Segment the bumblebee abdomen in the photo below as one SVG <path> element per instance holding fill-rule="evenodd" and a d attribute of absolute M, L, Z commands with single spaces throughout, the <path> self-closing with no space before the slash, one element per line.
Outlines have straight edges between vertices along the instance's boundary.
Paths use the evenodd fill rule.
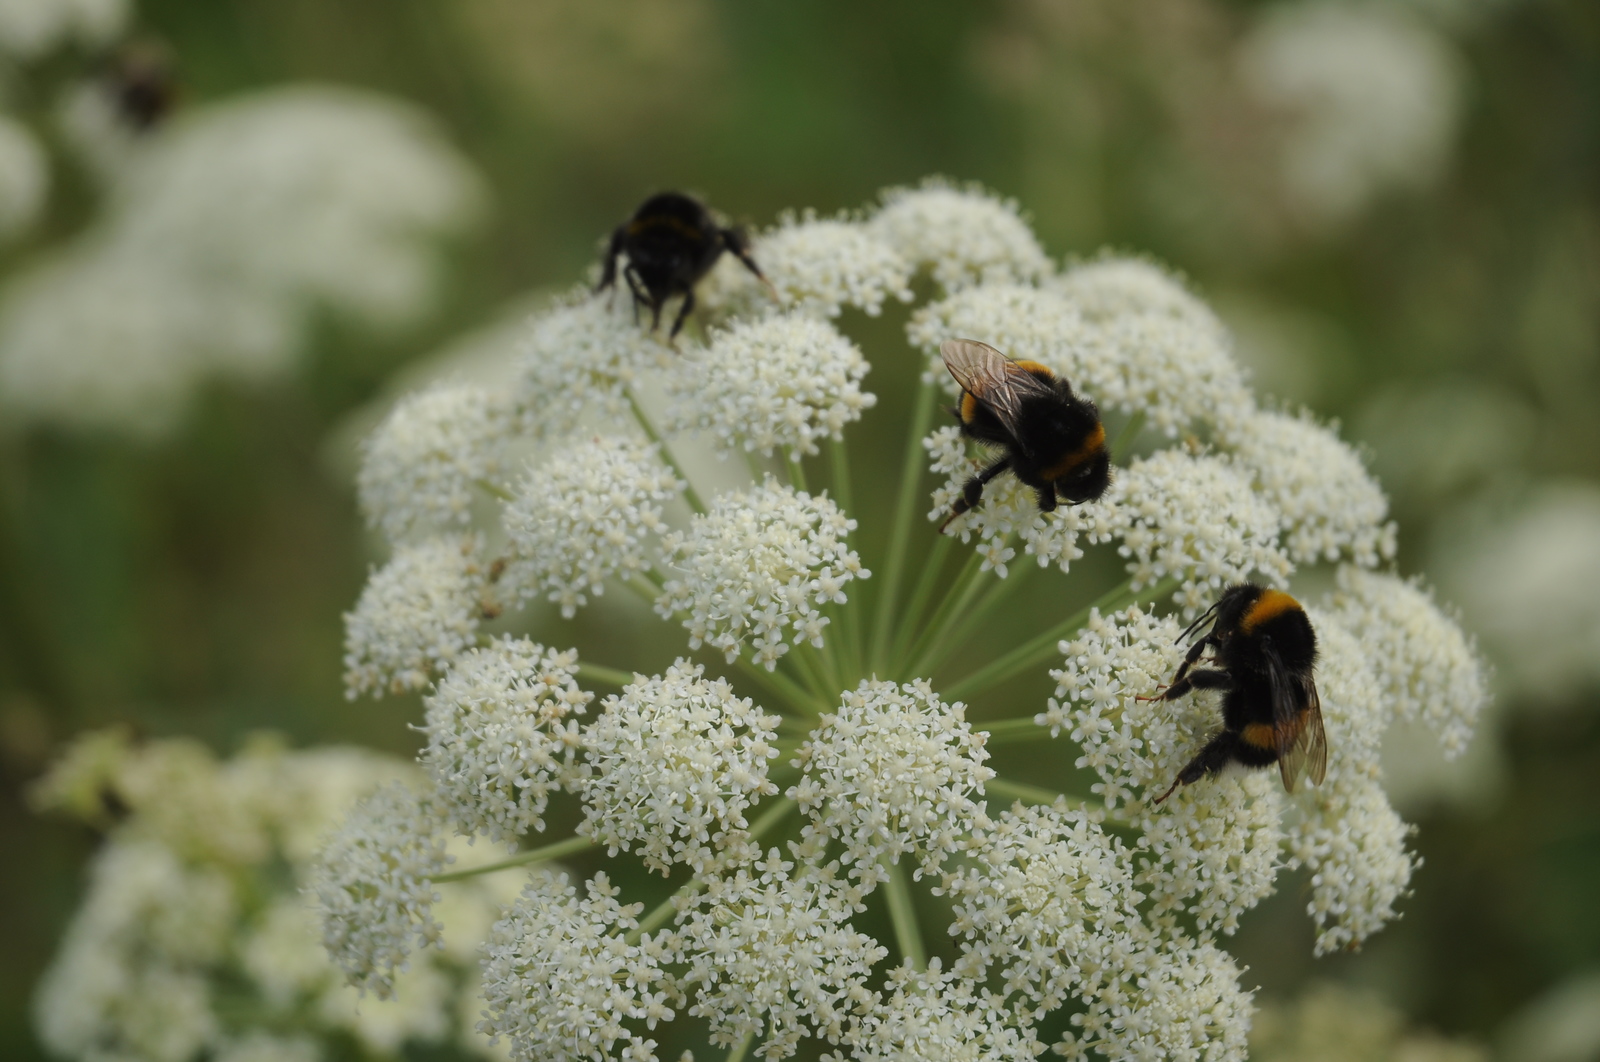
<path fill-rule="evenodd" d="M 1046 480 L 1053 481 L 1063 478 L 1096 456 L 1105 446 L 1105 430 L 1100 422 L 1096 421 L 1084 437 L 1082 442 L 1042 468 L 1041 473 Z"/>

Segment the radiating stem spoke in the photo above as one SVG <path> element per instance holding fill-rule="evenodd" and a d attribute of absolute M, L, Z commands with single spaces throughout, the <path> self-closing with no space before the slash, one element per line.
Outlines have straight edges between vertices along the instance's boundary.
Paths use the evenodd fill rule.
<path fill-rule="evenodd" d="M 639 403 L 631 388 L 627 388 L 626 393 L 631 410 L 637 422 L 648 438 L 656 444 L 663 460 L 685 485 L 685 498 L 696 513 L 705 513 L 707 508 L 689 477 L 679 463 L 663 437 L 657 430 Z"/>
<path fill-rule="evenodd" d="M 438 875 L 430 879 L 435 883 L 444 883 L 463 880 L 505 869 L 536 864 L 584 851 L 595 846 L 596 842 L 587 837 L 573 837 L 549 845 L 519 853 L 504 860 L 481 866 Z"/>
<path fill-rule="evenodd" d="M 928 430 L 935 403 L 935 385 L 925 379 L 920 386 L 916 399 L 900 477 L 900 488 L 886 561 L 884 580 L 879 590 L 869 663 L 874 672 L 882 671 L 888 660 L 889 645 L 900 582 L 905 568 L 910 530 L 922 481 L 923 455 L 922 441 Z"/>
<path fill-rule="evenodd" d="M 903 863 L 889 863 L 886 858 L 883 863 L 888 873 L 888 879 L 884 886 L 886 899 L 898 947 L 905 962 L 917 970 L 926 969 L 927 958 L 916 916 L 913 897 L 909 885 L 909 876 Z"/>
<path fill-rule="evenodd" d="M 634 681 L 635 674 L 618 669 L 581 661 L 578 664 L 578 673 L 580 677 L 599 683 L 620 688 L 630 684 Z"/>

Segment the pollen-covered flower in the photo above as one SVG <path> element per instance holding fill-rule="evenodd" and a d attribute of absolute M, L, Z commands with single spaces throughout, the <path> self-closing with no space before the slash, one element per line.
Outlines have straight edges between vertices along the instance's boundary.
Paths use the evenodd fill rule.
<path fill-rule="evenodd" d="M 962 703 L 946 704 L 924 681 L 902 684 L 864 680 L 857 689 L 845 693 L 840 705 L 801 747 L 797 760 L 805 776 L 788 794 L 810 818 L 805 835 L 815 845 L 831 840 L 841 843 L 852 875 L 872 882 L 881 872 L 880 857 L 896 863 L 903 854 L 915 854 L 925 867 L 935 867 L 954 850 L 967 828 L 984 819 L 983 786 L 995 773 L 985 766 L 984 735 L 966 724 Z"/>
<path fill-rule="evenodd" d="M 655 1062 L 654 1042 L 631 1030 L 624 1022 L 655 1024 L 674 1017 L 669 983 L 649 943 L 629 941 L 626 934 L 637 926 L 638 904 L 621 904 L 605 873 L 590 879 L 582 900 L 566 876 L 537 870 L 484 943 L 483 995 L 488 1008 L 479 1026 L 484 1033 L 509 1040 L 511 1058 L 519 1062 L 550 1058 Z M 618 1041 L 626 1041 L 622 1052 L 613 1052 Z"/>
<path fill-rule="evenodd" d="M 702 668 L 679 660 L 662 676 L 639 679 L 605 701 L 597 718 L 583 732 L 585 770 L 577 786 L 586 803 L 586 818 L 577 831 L 611 848 L 636 851 L 646 866 L 666 874 L 673 864 L 686 863 L 699 871 L 723 853 L 748 858 L 745 813 L 762 797 L 778 792 L 767 776 L 768 761 L 779 754 L 774 744 L 779 717 L 767 714 L 747 698 L 738 698 L 724 679 L 705 680 Z"/>
<path fill-rule="evenodd" d="M 407 962 L 414 943 L 420 947 L 439 946 L 442 925 L 432 918 L 431 906 L 438 901 L 431 878 L 443 872 L 448 860 L 435 806 L 401 783 L 393 783 L 362 801 L 328 843 L 314 873 L 311 891 L 321 912 L 324 944 L 352 984 L 386 999 L 393 994 L 395 972 Z"/>
<path fill-rule="evenodd" d="M 823 220 L 809 213 L 801 218 L 784 217 L 777 227 L 759 236 L 752 252 L 778 294 L 781 306 L 825 317 L 837 317 L 844 306 L 853 306 L 876 317 L 888 297 L 907 303 L 913 298 L 908 283 L 913 266 L 863 224 L 844 218 Z"/>
<path fill-rule="evenodd" d="M 466 652 L 425 699 L 428 746 L 421 756 L 458 831 L 467 836 L 483 834 L 493 841 L 511 840 L 531 829 L 541 831 L 548 798 L 571 765 L 579 742 L 578 723 L 570 717 L 582 712 L 593 696 L 576 686 L 576 652 L 551 650 L 523 638 L 497 638 L 487 647 Z"/>
<path fill-rule="evenodd" d="M 884 192 L 882 208 L 866 223 L 869 229 L 915 266 L 930 268 L 933 278 L 948 292 L 981 282 L 1033 281 L 1050 273 L 1052 265 L 1013 202 L 996 198 L 975 187 L 960 188 L 943 181 L 931 180 L 916 188 L 897 188 Z"/>
<path fill-rule="evenodd" d="M 484 607 L 487 576 L 480 558 L 481 540 L 471 533 L 430 539 L 417 544 L 398 546 L 390 562 L 373 575 L 353 611 L 345 615 L 345 682 L 347 697 L 420 689 L 472 644 Z"/>
<path fill-rule="evenodd" d="M 486 389 L 468 384 L 447 384 L 403 398 L 362 445 L 363 459 L 357 483 L 361 503 L 370 523 L 380 528 L 391 541 L 401 541 L 414 531 L 436 532 L 469 522 L 472 502 L 481 495 L 481 484 L 499 485 L 508 437 L 508 410 Z"/>
<path fill-rule="evenodd" d="M 837 1044 L 872 1000 L 868 983 L 872 968 L 888 954 L 875 940 L 852 926 L 849 919 L 861 908 L 858 891 L 834 878 L 831 868 L 785 861 L 774 848 L 766 856 L 717 875 L 681 917 L 672 938 L 672 958 L 689 966 L 681 981 L 693 994 L 689 1013 L 711 1022 L 713 1043 L 732 1045 L 747 1035 L 761 1036 L 763 1056 L 771 1061 L 792 1055 L 807 1028 L 831 1044 Z"/>
<path fill-rule="evenodd" d="M 859 386 L 869 367 L 858 348 L 826 321 L 800 313 L 770 315 L 715 333 L 709 346 L 685 357 L 681 370 L 666 381 L 677 402 L 672 418 L 676 428 L 708 430 L 725 451 L 743 450 L 769 454 L 780 448 L 793 458 L 818 452 L 818 439 L 842 439 L 842 430 L 876 404 L 876 397 Z"/>
<path fill-rule="evenodd" d="M 605 580 L 614 576 L 626 577 L 643 569 L 649 561 L 653 539 L 665 530 L 661 507 L 681 492 L 684 484 L 661 462 L 656 446 L 643 440 L 611 436 L 597 436 L 552 453 L 539 465 L 531 468 L 515 488 L 515 496 L 503 513 L 503 523 L 513 551 L 504 579 L 526 599 L 541 592 L 569 618 L 588 600 L 586 595 L 603 593 Z"/>
<path fill-rule="evenodd" d="M 854 579 L 870 577 L 844 539 L 856 526 L 828 499 L 793 490 L 769 479 L 758 489 L 719 497 L 710 512 L 694 517 L 688 535 L 674 532 L 663 541 L 664 563 L 672 573 L 655 607 L 664 618 L 683 613 L 692 649 L 707 644 L 721 651 L 731 663 L 747 650 L 756 662 L 772 670 L 793 642 L 824 646 L 823 631 L 829 622 L 819 608 L 847 602 L 845 590 Z"/>
<path fill-rule="evenodd" d="M 1297 564 L 1348 557 L 1363 567 L 1374 567 L 1382 560 L 1392 559 L 1395 548 L 1395 526 L 1386 522 L 1387 500 L 1354 451 L 1332 431 L 1306 418 L 1260 411 L 1240 423 L 1227 442 L 1240 464 L 1254 476 L 1257 486 L 1284 516 L 1286 552 Z"/>

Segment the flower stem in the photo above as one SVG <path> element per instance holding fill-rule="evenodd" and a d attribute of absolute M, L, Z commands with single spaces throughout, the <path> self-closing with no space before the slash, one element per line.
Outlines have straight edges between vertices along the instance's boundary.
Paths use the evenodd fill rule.
<path fill-rule="evenodd" d="M 744 1034 L 735 1046 L 731 1049 L 726 1057 L 726 1062 L 742 1062 L 753 1043 L 755 1036 L 755 1030 L 751 1029 Z"/>
<path fill-rule="evenodd" d="M 595 846 L 596 842 L 588 837 L 576 836 L 568 839 L 519 853 L 499 862 L 437 875 L 430 879 L 435 883 L 454 882 L 505 869 L 544 862 L 580 852 Z"/>
<path fill-rule="evenodd" d="M 1154 586 L 1135 593 L 1131 588 L 1131 579 L 1125 581 L 1054 626 L 950 686 L 944 692 L 944 697 L 954 699 L 1004 681 L 1050 658 L 1056 651 L 1056 643 L 1083 627 L 1094 610 L 1105 613 L 1118 610 L 1147 592 L 1150 597 L 1164 596 L 1177 586 L 1178 580 L 1170 575 Z"/>
<path fill-rule="evenodd" d="M 798 685 L 784 673 L 775 671 L 770 672 L 741 656 L 733 664 L 736 670 L 777 697 L 798 713 L 807 717 L 815 717 L 827 705 L 814 694 Z"/>
<path fill-rule="evenodd" d="M 810 493 L 803 465 L 803 459 L 797 451 L 783 455 L 784 464 L 791 487 L 797 491 Z"/>
<path fill-rule="evenodd" d="M 839 634 L 839 646 L 842 658 L 841 666 L 852 681 L 860 677 L 865 649 L 860 600 L 866 589 L 857 585 L 855 592 L 842 607 L 831 609 Z M 848 452 L 841 439 L 830 439 L 828 444 L 831 476 L 830 487 L 835 502 L 848 518 L 853 510 L 853 494 Z"/>
<path fill-rule="evenodd" d="M 936 388 L 931 380 L 923 379 L 917 395 L 900 478 L 900 489 L 887 557 L 885 578 L 877 603 L 870 657 L 873 672 L 881 671 L 887 663 L 891 630 L 900 581 L 905 567 L 908 539 L 922 476 L 923 453 L 922 442 L 932 418 Z"/>
<path fill-rule="evenodd" d="M 508 490 L 493 483 L 487 479 L 479 478 L 473 481 L 477 487 L 498 500 L 509 502 L 513 500 L 515 496 Z"/>
<path fill-rule="evenodd" d="M 635 677 L 633 673 L 596 664 L 580 661 L 578 665 L 578 674 L 582 677 L 603 684 L 620 688 L 632 683 Z"/>
<path fill-rule="evenodd" d="M 965 583 L 954 603 L 943 616 L 939 628 L 935 630 L 927 646 L 914 662 L 910 670 L 913 675 L 921 675 L 942 657 L 947 646 L 953 641 L 958 630 L 970 627 L 970 623 L 974 621 L 972 599 L 982 587 L 985 573 L 981 567 L 973 569 L 969 560 L 969 571 L 965 575 Z M 996 577 L 995 582 L 1002 585 L 1007 581 Z M 974 552 L 972 559 L 980 559 L 979 554 Z"/>
<path fill-rule="evenodd" d="M 707 508 L 690 479 L 676 459 L 667 443 L 654 426 L 634 395 L 632 388 L 626 388 L 625 392 L 632 412 L 636 420 L 650 441 L 656 444 L 663 460 L 685 485 L 685 498 L 696 513 L 705 513 Z"/>
<path fill-rule="evenodd" d="M 635 928 L 627 933 L 624 939 L 629 944 L 636 944 L 646 934 L 666 923 L 673 915 L 679 899 L 692 896 L 705 888 L 707 883 L 703 878 L 696 877 L 679 888 L 673 895 L 660 903 L 642 918 Z M 749 829 L 751 839 L 759 839 L 778 825 L 796 809 L 797 803 L 788 797 L 780 797 Z"/>
<path fill-rule="evenodd" d="M 1135 441 L 1146 423 L 1146 412 L 1141 409 L 1134 412 L 1119 432 L 1108 452 L 1120 464 L 1125 464 L 1125 450 Z"/>
<path fill-rule="evenodd" d="M 944 570 L 945 562 L 956 541 L 952 536 L 939 535 L 924 561 L 921 575 L 910 599 L 901 614 L 901 621 L 888 659 L 899 659 L 906 654 L 913 639 L 921 630 L 916 620 L 922 613 Z"/>
<path fill-rule="evenodd" d="M 920 668 L 934 642 L 941 637 L 952 621 L 959 616 L 958 606 L 968 600 L 977 587 L 977 580 L 981 577 L 983 558 L 977 551 L 973 551 L 957 576 L 949 585 L 940 604 L 924 626 L 908 652 L 893 661 L 896 672 L 906 672 L 908 663 L 914 660 L 917 664 L 908 671 L 911 676 L 918 676 Z"/>
<path fill-rule="evenodd" d="M 987 732 L 986 747 L 1040 738 L 1048 736 L 1048 732 L 1036 723 L 1034 716 L 989 722 L 973 723 L 974 727 Z"/>
<path fill-rule="evenodd" d="M 986 792 L 1032 804 L 1050 805 L 1063 798 L 1073 807 L 1095 807 L 1098 802 L 1070 796 L 1048 789 L 995 777 L 984 784 Z"/>
<path fill-rule="evenodd" d="M 884 865 L 888 872 L 888 879 L 885 884 L 885 896 L 898 947 L 905 962 L 917 970 L 925 969 L 927 958 L 916 917 L 914 903 L 904 865 L 900 863 L 889 863 L 885 858 Z"/>

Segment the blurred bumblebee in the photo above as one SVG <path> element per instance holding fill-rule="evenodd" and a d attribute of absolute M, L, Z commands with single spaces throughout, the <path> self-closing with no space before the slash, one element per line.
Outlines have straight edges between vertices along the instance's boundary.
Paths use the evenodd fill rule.
<path fill-rule="evenodd" d="M 954 518 L 978 506 L 986 483 L 1008 470 L 1035 492 L 1041 512 L 1054 511 L 1058 498 L 1073 505 L 1101 498 L 1111 481 L 1104 429 L 1095 403 L 1074 395 L 1068 382 L 1037 362 L 1012 360 L 988 344 L 966 339 L 950 339 L 941 344 L 942 361 L 963 391 L 959 405 L 953 409 L 966 436 L 1003 448 L 1002 455 L 966 481 L 963 492 L 939 530 L 941 534 Z"/>
<path fill-rule="evenodd" d="M 1257 769 L 1277 763 L 1285 789 L 1291 794 L 1303 774 L 1320 786 L 1326 774 L 1327 745 L 1313 671 L 1317 653 L 1315 633 L 1303 607 L 1287 593 L 1247 583 L 1228 587 L 1216 603 L 1179 636 L 1181 640 L 1214 615 L 1211 631 L 1194 642 L 1170 684 L 1158 697 L 1141 699 L 1171 701 L 1197 689 L 1222 690 L 1223 728 L 1184 766 L 1168 790 L 1154 802 L 1160 804 L 1179 787 L 1218 773 L 1231 762 Z M 1210 667 L 1196 667 L 1207 647 L 1214 651 Z"/>
<path fill-rule="evenodd" d="M 673 296 L 683 296 L 682 305 L 669 335 L 675 339 L 695 305 L 694 286 L 707 275 L 725 251 L 733 253 L 759 280 L 767 280 L 751 255 L 748 237 L 741 229 L 721 227 L 706 206 L 692 196 L 668 191 L 648 198 L 627 222 L 617 227 L 611 235 L 597 291 L 609 290 L 616 281 L 619 257 L 627 256 L 621 271 L 631 291 L 636 311 L 640 305 L 648 306 L 652 314 L 652 330 L 658 329 L 663 305 Z"/>
<path fill-rule="evenodd" d="M 179 91 L 178 79 L 170 50 L 161 42 L 149 39 L 140 39 L 125 44 L 109 57 L 102 77 L 104 88 L 118 116 L 135 132 L 144 133 L 161 124 L 177 106 Z"/>

